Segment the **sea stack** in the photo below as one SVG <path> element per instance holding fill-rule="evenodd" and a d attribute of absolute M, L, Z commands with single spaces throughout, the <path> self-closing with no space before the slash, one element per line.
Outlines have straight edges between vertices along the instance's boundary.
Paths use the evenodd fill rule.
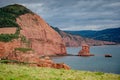
<path fill-rule="evenodd" d="M 86 44 L 82 44 L 82 49 L 79 51 L 78 56 L 93 56 L 93 54 L 90 54 L 90 46 Z"/>

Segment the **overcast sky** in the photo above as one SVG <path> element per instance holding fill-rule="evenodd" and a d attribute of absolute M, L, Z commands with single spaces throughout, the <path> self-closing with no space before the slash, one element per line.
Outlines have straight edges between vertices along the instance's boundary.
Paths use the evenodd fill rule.
<path fill-rule="evenodd" d="M 99 30 L 103 29 L 110 28 L 120 27 L 120 0 L 0 0 L 0 7 L 6 6 L 7 5 L 16 3 L 21 4 L 25 6 L 42 17 L 46 22 L 55 27 L 57 27 L 63 30 Z"/>

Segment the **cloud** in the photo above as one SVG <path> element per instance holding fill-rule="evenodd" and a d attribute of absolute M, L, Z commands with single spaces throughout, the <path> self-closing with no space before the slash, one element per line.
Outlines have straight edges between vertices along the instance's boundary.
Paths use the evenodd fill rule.
<path fill-rule="evenodd" d="M 30 9 L 42 17 L 51 25 L 59 28 L 65 30 L 84 30 L 88 29 L 93 30 L 102 30 L 100 29 L 119 27 L 120 23 L 120 15 L 119 17 L 120 9 L 120 0 L 0 0 L 0 6 L 3 6 L 14 3 L 19 3 L 26 6 L 26 7 Z"/>
<path fill-rule="evenodd" d="M 104 5 L 104 7 L 120 7 L 120 2 L 114 2 L 116 3 L 107 4 L 109 5 Z"/>
<path fill-rule="evenodd" d="M 116 24 L 111 24 L 107 25 L 109 24 L 105 24 L 103 25 L 82 25 L 84 26 L 76 25 L 72 25 L 68 27 L 64 27 L 61 29 L 65 31 L 66 30 L 74 31 L 85 30 L 102 30 L 108 28 L 116 28 L 112 26 L 119 26 Z"/>
<path fill-rule="evenodd" d="M 41 3 L 23 3 L 21 4 L 32 10 L 33 12 L 40 13 L 44 12 L 44 8 L 43 5 L 45 4 Z M 38 10 L 38 8 L 39 8 L 39 9 Z"/>

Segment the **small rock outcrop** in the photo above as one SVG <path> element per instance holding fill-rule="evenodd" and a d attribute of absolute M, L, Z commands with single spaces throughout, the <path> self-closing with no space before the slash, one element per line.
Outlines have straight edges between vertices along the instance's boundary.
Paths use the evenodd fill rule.
<path fill-rule="evenodd" d="M 90 46 L 86 45 L 88 44 L 84 44 L 83 43 L 82 48 L 78 54 L 78 56 L 93 56 L 93 54 L 90 54 Z"/>
<path fill-rule="evenodd" d="M 34 53 L 30 51 L 29 51 L 25 53 L 19 51 L 15 51 L 15 52 L 9 54 L 7 57 L 8 60 L 14 60 L 19 62 L 20 63 L 24 62 L 25 63 L 26 63 L 31 66 L 44 67 L 54 68 L 59 69 L 64 69 L 68 70 L 71 68 L 69 66 L 63 63 L 56 63 L 52 61 L 49 57 L 40 58 L 36 55 L 34 55 Z"/>
<path fill-rule="evenodd" d="M 71 68 L 69 66 L 63 63 L 56 63 L 51 60 L 50 57 L 46 57 L 40 58 L 39 55 L 37 55 L 34 51 L 30 50 L 32 51 L 23 52 L 18 50 L 16 50 L 13 48 L 15 50 L 10 50 L 12 51 L 8 53 L 4 53 L 9 49 L 6 50 L 4 46 L 0 46 L 0 51 L 1 49 L 0 54 L 0 59 L 3 60 L 8 60 L 9 62 L 7 63 L 16 64 L 14 63 L 20 64 L 18 63 L 23 64 L 21 63 L 27 64 L 31 66 L 44 67 L 48 67 L 53 68 L 60 69 L 64 68 L 63 69 L 69 70 Z"/>
<path fill-rule="evenodd" d="M 105 57 L 112 57 L 112 55 L 110 54 L 105 54 Z"/>
<path fill-rule="evenodd" d="M 62 69 L 62 68 L 68 70 L 71 68 L 69 66 L 63 63 L 56 63 L 52 61 L 49 57 L 44 57 L 46 58 L 40 59 L 40 63 L 37 63 L 37 66 L 42 67 L 49 67 L 51 68 Z"/>

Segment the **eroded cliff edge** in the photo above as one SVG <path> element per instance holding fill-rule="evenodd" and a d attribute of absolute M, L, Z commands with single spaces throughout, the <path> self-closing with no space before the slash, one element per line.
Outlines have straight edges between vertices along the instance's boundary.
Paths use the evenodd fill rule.
<path fill-rule="evenodd" d="M 6 44 L 10 43 L 9 47 L 8 45 L 9 48 L 10 46 L 10 51 L 6 49 L 2 50 L 5 51 L 7 53 L 13 52 L 11 50 L 13 50 L 17 48 L 29 48 L 33 49 L 36 54 L 40 56 L 43 55 L 54 55 L 58 54 L 61 55 L 65 55 L 66 53 L 66 48 L 64 43 L 60 35 L 45 22 L 41 17 L 34 13 L 30 10 L 23 6 L 18 4 L 12 4 L 14 5 L 10 5 L 0 8 L 0 31 L 3 31 L 1 32 L 0 33 L 0 43 L 3 45 L 0 45 L 0 46 L 4 46 L 7 47 L 6 45 Z M 19 41 L 15 44 L 19 44 L 19 46 L 14 46 L 14 41 Z M 2 47 L 1 49 L 3 49 Z"/>
<path fill-rule="evenodd" d="M 16 21 L 19 25 L 21 27 L 20 34 L 25 36 L 30 42 L 30 47 L 35 50 L 38 54 L 43 55 L 47 55 L 62 54 L 66 54 L 66 50 L 65 45 L 60 35 L 54 30 L 39 16 L 35 14 L 32 14 L 28 13 L 23 15 L 22 15 L 17 18 Z"/>

